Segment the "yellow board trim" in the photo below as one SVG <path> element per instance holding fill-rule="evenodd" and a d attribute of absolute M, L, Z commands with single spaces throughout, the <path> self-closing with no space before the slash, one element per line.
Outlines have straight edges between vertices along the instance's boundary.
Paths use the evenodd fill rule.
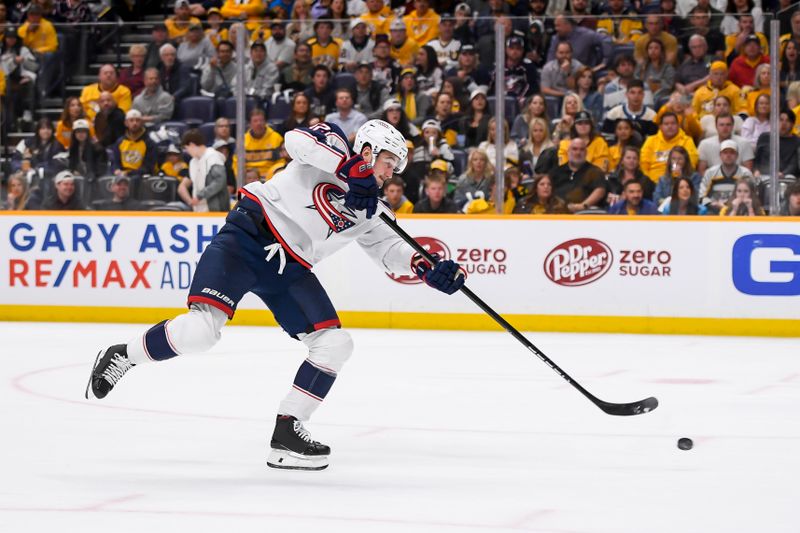
<path fill-rule="evenodd" d="M 523 331 L 577 332 L 586 333 L 673 334 L 786 337 L 800 337 L 800 320 L 773 319 L 601 316 L 557 315 L 505 315 L 506 319 L 516 328 Z M 0 321 L 83 322 L 119 323 L 155 323 L 182 313 L 184 309 L 172 308 L 46 306 L 5 305 L 0 308 Z M 449 313 L 445 314 L 351 311 L 338 312 L 345 327 L 362 328 L 497 331 L 503 329 L 486 315 Z M 250 326 L 278 326 L 269 311 L 240 309 L 231 324 Z"/>

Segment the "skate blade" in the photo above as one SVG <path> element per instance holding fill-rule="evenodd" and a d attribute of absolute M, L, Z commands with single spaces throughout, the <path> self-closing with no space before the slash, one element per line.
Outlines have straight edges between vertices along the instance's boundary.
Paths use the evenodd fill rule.
<path fill-rule="evenodd" d="M 268 467 L 279 469 L 316 471 L 322 470 L 328 468 L 328 456 L 306 456 L 285 450 L 272 449 L 267 461 Z"/>
<path fill-rule="evenodd" d="M 85 392 L 85 397 L 88 401 L 89 397 L 89 392 L 91 388 L 94 371 L 98 363 L 100 358 L 104 352 L 104 350 L 100 350 L 97 355 L 94 363 L 92 367 L 87 385 Z M 94 396 L 94 394 L 91 395 Z"/>

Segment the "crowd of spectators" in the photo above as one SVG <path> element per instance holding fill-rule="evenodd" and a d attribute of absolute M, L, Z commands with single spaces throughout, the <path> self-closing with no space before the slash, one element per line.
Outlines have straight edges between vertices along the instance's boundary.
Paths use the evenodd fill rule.
<path fill-rule="evenodd" d="M 408 170 L 385 183 L 384 198 L 398 213 L 496 213 L 495 198 L 502 195 L 505 214 L 588 213 L 758 216 L 769 212 L 770 135 L 780 136 L 779 174 L 784 214 L 800 215 L 800 14 L 788 0 L 527 0 L 410 1 L 358 0 L 176 0 L 173 13 L 153 26 L 148 42 L 130 45 L 124 69 L 108 63 L 97 69 L 97 80 L 63 101 L 63 113 L 57 122 L 34 117 L 35 102 L 50 95 L 70 76 L 67 46 L 77 38 L 68 24 L 91 21 L 99 12 L 82 0 L 39 0 L 10 9 L 0 3 L 0 87 L 6 124 L 32 123 L 32 135 L 13 148 L 4 207 L 8 209 L 153 209 L 171 198 L 151 193 L 157 189 L 171 193 L 174 206 L 227 209 L 231 202 L 219 201 L 220 176 L 215 176 L 213 190 L 202 191 L 189 177 L 190 153 L 221 155 L 228 198 L 235 196 L 237 160 L 232 133 L 235 126 L 245 127 L 245 182 L 269 180 L 290 161 L 282 142 L 286 131 L 325 120 L 339 125 L 352 142 L 358 128 L 372 117 L 386 120 L 400 130 L 409 144 Z M 769 58 L 765 13 L 783 9 L 779 58 Z M 224 110 L 241 83 L 247 96 L 247 124 L 235 125 Z M 498 125 L 493 111 L 498 69 L 502 67 L 505 119 Z M 780 99 L 779 132 L 770 132 L 770 99 Z M 770 61 L 779 61 L 779 94 L 770 93 Z M 497 131 L 503 131 L 501 184 L 496 182 Z M 142 14 L 121 5 L 112 15 L 133 21 Z M 243 30 L 247 53 L 237 58 L 234 42 Z M 505 47 L 505 65 L 494 65 L 496 46 Z M 497 41 L 494 27 L 499 21 L 505 38 Z M 244 62 L 244 80 L 238 77 L 239 62 Z"/>

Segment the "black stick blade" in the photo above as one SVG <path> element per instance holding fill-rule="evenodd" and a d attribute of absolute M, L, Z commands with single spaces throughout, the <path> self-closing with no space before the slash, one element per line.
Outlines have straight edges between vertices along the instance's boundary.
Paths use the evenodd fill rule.
<path fill-rule="evenodd" d="M 650 397 L 640 401 L 624 404 L 618 404 L 601 401 L 597 402 L 597 405 L 606 413 L 610 415 L 621 416 L 630 416 L 644 414 L 656 409 L 659 405 L 658 400 L 654 397 Z"/>

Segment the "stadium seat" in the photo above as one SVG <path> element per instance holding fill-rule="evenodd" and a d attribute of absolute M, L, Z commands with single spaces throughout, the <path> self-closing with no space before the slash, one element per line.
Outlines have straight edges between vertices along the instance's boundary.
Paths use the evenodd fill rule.
<path fill-rule="evenodd" d="M 221 99 L 218 100 L 218 104 L 217 117 L 225 117 L 231 119 L 236 119 L 236 99 L 232 97 L 233 98 Z M 251 96 L 246 97 L 245 114 L 245 118 L 249 117 L 251 110 L 258 106 L 258 99 Z"/>
<path fill-rule="evenodd" d="M 183 99 L 179 105 L 178 118 L 193 127 L 198 126 L 203 123 L 214 121 L 215 117 L 215 102 L 213 98 L 202 96 L 194 96 Z"/>
<path fill-rule="evenodd" d="M 113 193 L 111 190 L 111 186 L 113 182 L 114 176 L 104 176 L 96 179 L 92 182 L 91 188 L 90 199 L 92 203 L 99 201 L 109 200 L 113 197 Z"/>
<path fill-rule="evenodd" d="M 453 166 L 454 168 L 454 173 L 457 178 L 459 176 L 466 170 L 467 166 L 468 156 L 465 150 L 457 149 L 453 149 L 452 152 L 454 156 Z"/>
<path fill-rule="evenodd" d="M 291 102 L 282 97 L 278 97 L 269 103 L 267 111 L 267 117 L 269 121 L 276 120 L 283 122 L 291 114 Z"/>
<path fill-rule="evenodd" d="M 140 188 L 138 199 L 143 202 L 154 201 L 168 203 L 177 200 L 177 193 L 178 179 L 168 176 L 151 176 L 143 178 Z"/>
<path fill-rule="evenodd" d="M 506 96 L 504 100 L 504 116 L 510 127 L 519 111 L 517 97 L 510 96 Z M 494 114 L 495 104 L 496 97 L 492 96 L 488 96 L 487 98 L 490 110 L 490 113 Z"/>
<path fill-rule="evenodd" d="M 175 131 L 181 138 L 185 132 L 190 128 L 187 123 L 180 121 L 168 121 L 159 124 L 153 129 L 157 129 L 161 126 L 164 126 L 166 129 Z"/>
<path fill-rule="evenodd" d="M 556 119 L 561 117 L 561 112 L 562 100 L 560 97 L 552 96 L 545 96 L 545 101 L 546 105 L 547 115 L 551 120 Z"/>
<path fill-rule="evenodd" d="M 356 87 L 356 82 L 355 78 L 353 74 L 348 72 L 340 72 L 335 74 L 333 81 L 334 89 L 344 88 L 348 88 L 355 91 Z"/>

